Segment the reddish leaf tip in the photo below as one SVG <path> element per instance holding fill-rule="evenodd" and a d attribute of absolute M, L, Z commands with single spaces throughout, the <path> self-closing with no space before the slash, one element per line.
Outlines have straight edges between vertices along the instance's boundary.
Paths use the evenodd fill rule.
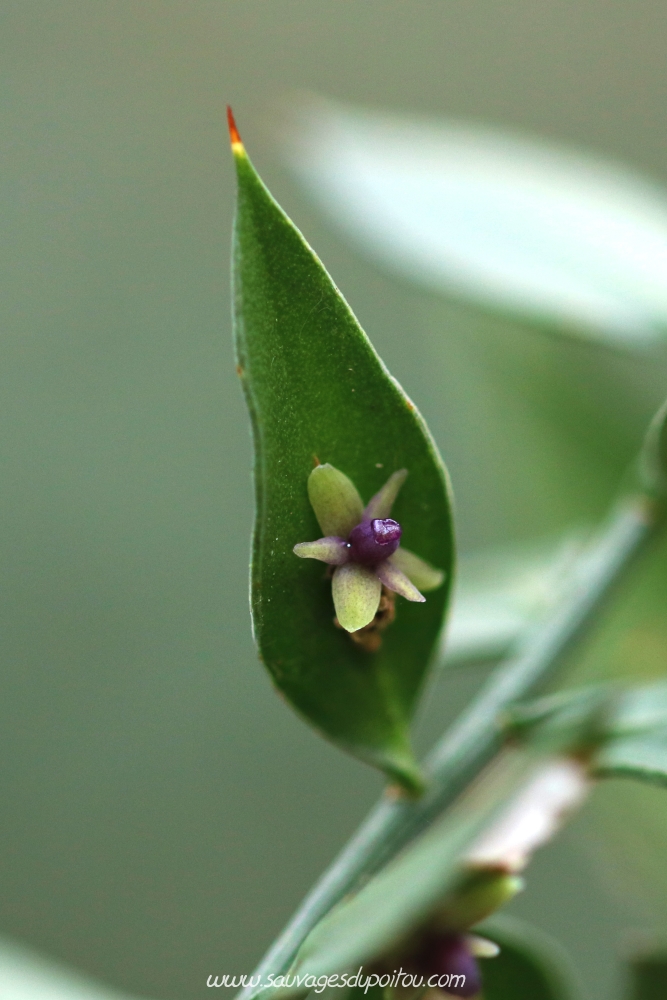
<path fill-rule="evenodd" d="M 244 147 L 238 131 L 231 107 L 227 104 L 227 116 L 232 152 L 237 153 L 243 151 Z"/>

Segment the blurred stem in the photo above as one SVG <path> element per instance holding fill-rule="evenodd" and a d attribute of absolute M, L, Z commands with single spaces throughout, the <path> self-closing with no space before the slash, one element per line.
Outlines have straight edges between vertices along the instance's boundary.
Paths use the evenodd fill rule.
<path fill-rule="evenodd" d="M 662 521 L 662 510 L 655 501 L 643 495 L 627 497 L 615 507 L 581 558 L 573 588 L 548 618 L 522 639 L 514 652 L 497 666 L 485 685 L 433 749 L 423 765 L 429 785 L 421 799 L 412 800 L 389 793 L 383 797 L 306 898 L 254 973 L 263 978 L 286 971 L 307 934 L 343 896 L 356 888 L 362 879 L 374 873 L 444 809 L 496 753 L 500 744 L 498 717 L 514 701 L 532 694 L 554 675 L 572 645 L 584 634 L 609 591 Z M 260 991 L 248 989 L 242 995 L 246 1000 Z"/>

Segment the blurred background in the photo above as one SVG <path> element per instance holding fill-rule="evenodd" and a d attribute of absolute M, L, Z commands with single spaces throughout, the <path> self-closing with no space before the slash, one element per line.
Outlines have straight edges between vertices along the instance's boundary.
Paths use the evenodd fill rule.
<path fill-rule="evenodd" d="M 250 438 L 231 348 L 228 258 L 235 186 L 224 124 L 224 103 L 231 102 L 248 150 L 265 181 L 323 259 L 386 363 L 422 410 L 451 469 L 462 552 L 545 541 L 596 522 L 610 503 L 652 412 L 667 392 L 667 350 L 659 344 L 638 351 L 555 334 L 537 322 L 512 320 L 401 278 L 348 241 L 299 181 L 280 137 L 284 103 L 303 90 L 379 112 L 467 120 L 518 130 L 629 164 L 667 185 L 665 6 L 655 0 L 554 2 L 462 0 L 308 0 L 5 0 L 0 9 L 2 264 L 1 477 L 0 932 L 123 992 L 156 1000 L 194 1000 L 205 995 L 209 973 L 247 973 L 381 791 L 381 778 L 317 738 L 274 694 L 253 649 L 246 597 L 252 503 Z M 570 953 L 591 1000 L 620 996 L 618 955 L 628 930 L 667 926 L 667 801 L 659 791 L 613 781 L 530 869 L 527 891 L 512 908 L 556 936 Z M 647 552 L 565 672 L 567 683 L 607 676 L 657 677 L 667 667 L 667 544 Z M 425 701 L 415 737 L 425 750 L 485 675 L 480 664 L 452 666 L 439 675 Z"/>

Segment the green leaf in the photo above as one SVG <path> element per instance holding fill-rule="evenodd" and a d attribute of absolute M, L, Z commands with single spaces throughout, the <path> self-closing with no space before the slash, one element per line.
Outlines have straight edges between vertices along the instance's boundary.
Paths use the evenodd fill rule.
<path fill-rule="evenodd" d="M 574 1000 L 581 995 L 567 957 L 560 945 L 547 935 L 522 921 L 503 915 L 496 915 L 479 926 L 478 931 L 501 947 L 500 954 L 494 959 L 481 962 L 485 1000 Z"/>
<path fill-rule="evenodd" d="M 410 790 L 422 783 L 409 743 L 408 727 L 443 620 L 453 562 L 451 510 L 445 469 L 421 416 L 381 362 L 338 289 L 310 247 L 264 186 L 238 140 L 233 143 L 238 179 L 238 201 L 234 235 L 233 275 L 238 366 L 252 420 L 255 449 L 256 513 L 253 546 L 251 601 L 255 635 L 265 664 L 281 693 L 321 732 L 353 754 L 380 767 Z M 335 626 L 330 579 L 323 564 L 294 556 L 293 545 L 317 539 L 322 533 L 308 495 L 308 476 L 318 460 L 341 471 L 368 502 L 392 473 L 407 468 L 407 479 L 394 506 L 393 516 L 401 523 L 406 546 L 448 575 L 444 586 L 429 595 L 426 604 L 411 604 L 398 598 L 395 623 L 386 630 L 380 652 L 368 653 Z M 348 489 L 348 508 L 358 503 Z"/>
<path fill-rule="evenodd" d="M 367 884 L 356 896 L 339 904 L 310 933 L 299 950 L 289 975 L 308 976 L 328 975 L 356 968 L 388 954 L 398 947 L 442 906 L 449 892 L 458 887 L 463 876 L 463 856 L 478 836 L 506 806 L 509 798 L 523 786 L 535 767 L 535 757 L 514 751 L 501 756 L 462 796 L 453 808 Z"/>
<path fill-rule="evenodd" d="M 631 978 L 629 1000 L 663 1000 L 667 995 L 667 947 L 664 943 L 643 948 L 629 959 Z"/>

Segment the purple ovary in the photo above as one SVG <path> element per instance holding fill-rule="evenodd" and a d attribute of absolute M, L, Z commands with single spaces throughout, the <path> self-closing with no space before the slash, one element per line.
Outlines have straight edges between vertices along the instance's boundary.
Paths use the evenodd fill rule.
<path fill-rule="evenodd" d="M 464 935 L 454 933 L 434 934 L 426 943 L 418 959 L 419 970 L 426 976 L 438 976 L 442 984 L 442 989 L 448 994 L 465 998 L 475 997 L 481 990 L 482 982 L 478 964 Z"/>
<path fill-rule="evenodd" d="M 387 518 L 361 522 L 350 532 L 349 541 L 353 561 L 367 565 L 374 565 L 382 561 L 395 552 L 399 545 L 402 532 L 401 526 L 395 520 Z"/>

